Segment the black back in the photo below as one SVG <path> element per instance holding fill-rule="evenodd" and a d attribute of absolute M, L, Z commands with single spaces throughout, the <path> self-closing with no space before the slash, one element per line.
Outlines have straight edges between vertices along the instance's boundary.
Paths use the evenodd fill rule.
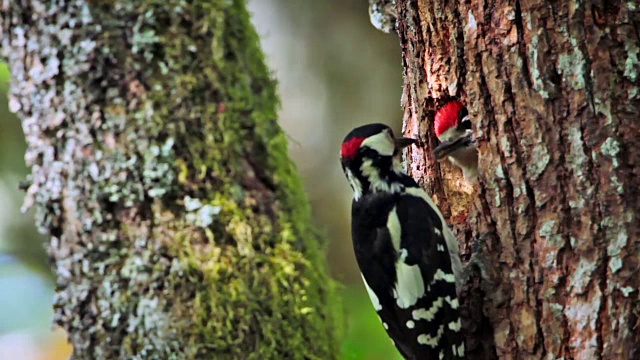
<path fill-rule="evenodd" d="M 442 223 L 439 216 L 422 198 L 401 192 L 402 193 L 369 193 L 358 201 L 354 201 L 352 208 L 352 235 L 355 255 L 363 276 L 370 287 L 377 296 L 382 308 L 378 313 L 383 323 L 387 324 L 387 332 L 402 355 L 407 359 L 438 359 L 442 350 L 445 359 L 462 359 L 453 355 L 452 346 L 458 346 L 464 342 L 459 332 L 450 331 L 446 325 L 459 320 L 459 309 L 453 309 L 447 301 L 441 300 L 442 304 L 431 321 L 413 319 L 413 311 L 419 309 L 432 309 L 439 298 L 448 296 L 450 300 L 457 299 L 455 284 L 443 281 L 434 281 L 434 275 L 437 269 L 443 269 L 448 274 L 452 273 L 450 259 L 448 251 L 438 251 L 438 245 L 447 250 Z M 393 246 L 387 225 L 388 215 L 395 208 L 401 227 L 401 248 L 407 250 L 406 265 L 419 265 L 425 289 L 429 288 L 414 306 L 404 309 L 398 307 L 393 291 L 396 280 L 395 264 L 399 257 Z M 433 337 L 437 336 L 440 324 L 445 324 L 444 332 L 436 348 L 418 343 L 417 339 L 419 335 L 426 334 Z M 413 329 L 407 326 L 408 321 L 415 323 Z M 410 182 L 417 186 L 413 180 L 407 176 Z"/>

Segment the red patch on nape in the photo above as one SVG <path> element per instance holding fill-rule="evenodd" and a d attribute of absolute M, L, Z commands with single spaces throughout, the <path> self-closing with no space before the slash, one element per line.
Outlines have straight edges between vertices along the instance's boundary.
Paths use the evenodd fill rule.
<path fill-rule="evenodd" d="M 341 150 L 341 157 L 345 159 L 350 159 L 356 155 L 359 149 L 361 144 L 366 138 L 364 137 L 355 137 L 350 139 L 343 142 Z"/>
<path fill-rule="evenodd" d="M 465 107 L 459 100 L 453 100 L 448 102 L 439 109 L 437 111 L 435 117 L 434 123 L 435 133 L 438 138 L 440 135 L 452 127 L 458 125 L 459 117 L 459 112 Z"/>

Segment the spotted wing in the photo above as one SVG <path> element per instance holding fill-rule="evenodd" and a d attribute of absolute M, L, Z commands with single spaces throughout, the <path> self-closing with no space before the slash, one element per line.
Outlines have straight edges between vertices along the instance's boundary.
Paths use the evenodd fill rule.
<path fill-rule="evenodd" d="M 401 229 L 399 257 L 395 268 L 419 267 L 425 290 L 424 294 L 415 301 L 410 297 L 400 304 L 411 306 L 405 309 L 399 307 L 398 312 L 411 312 L 409 320 L 414 326 L 409 332 L 417 342 L 414 346 L 416 359 L 457 359 L 464 358 L 464 340 L 462 336 L 458 302 L 456 290 L 456 281 L 445 236 L 445 227 L 438 213 L 428 204 L 424 198 L 406 194 L 398 202 L 396 210 Z M 398 285 L 402 284 L 403 271 L 397 271 Z M 400 290 L 396 291 L 400 295 Z"/>
<path fill-rule="evenodd" d="M 460 329 L 459 306 L 456 294 L 456 286 L 440 217 L 423 198 L 405 194 L 397 197 L 393 203 L 386 222 L 370 233 L 370 240 L 366 243 L 373 245 L 367 254 L 360 250 L 360 257 L 367 256 L 366 261 L 360 261 L 363 278 L 378 314 L 386 330 L 403 356 L 408 359 L 459 359 L 464 357 L 464 347 Z"/>

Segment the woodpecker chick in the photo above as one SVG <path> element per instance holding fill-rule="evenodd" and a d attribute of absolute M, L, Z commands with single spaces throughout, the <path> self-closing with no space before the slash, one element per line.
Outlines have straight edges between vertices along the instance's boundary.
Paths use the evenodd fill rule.
<path fill-rule="evenodd" d="M 471 124 L 467 108 L 458 100 L 451 100 L 438 109 L 435 116 L 434 126 L 436 135 L 442 143 L 433 150 L 437 160 L 441 160 L 446 157 L 463 171 L 464 179 L 471 183 L 475 183 L 478 173 L 478 156 L 476 148 L 476 143 Z"/>
<path fill-rule="evenodd" d="M 457 240 L 447 225 L 439 209 L 425 191 L 402 169 L 398 155 L 402 149 L 416 141 L 406 138 L 394 138 L 392 130 L 384 124 L 369 124 L 355 129 L 348 134 L 342 143 L 341 162 L 343 170 L 353 190 L 352 213 L 352 239 L 356 258 L 364 283 L 374 307 L 390 337 L 401 354 L 407 359 L 463 359 L 465 350 L 461 329 L 457 291 L 460 285 L 461 265 Z"/>

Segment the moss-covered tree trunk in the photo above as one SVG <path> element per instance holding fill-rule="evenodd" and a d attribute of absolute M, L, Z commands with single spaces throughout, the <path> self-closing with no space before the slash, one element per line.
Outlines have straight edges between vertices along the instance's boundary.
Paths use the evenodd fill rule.
<path fill-rule="evenodd" d="M 54 322 L 67 331 L 77 359 L 288 359 L 335 358 L 338 353 L 333 286 L 325 269 L 321 240 L 310 224 L 309 207 L 295 169 L 288 158 L 285 136 L 276 121 L 278 98 L 243 0 L 180 1 L 16 0 L 0 4 L 2 50 L 12 72 L 10 106 L 21 118 L 28 145 L 26 160 L 32 169 L 24 207 L 36 207 L 38 228 L 52 237 L 48 249 L 57 280 Z"/>
<path fill-rule="evenodd" d="M 489 1 L 397 0 L 389 14 L 398 17 L 397 27 L 405 69 L 403 101 L 405 112 L 405 134 L 417 136 L 425 143 L 424 149 L 414 149 L 410 156 L 410 171 L 435 197 L 457 229 L 464 253 L 469 256 L 472 241 L 481 238 L 477 250 L 484 268 L 484 280 L 474 279 L 465 295 L 468 355 L 474 359 L 640 359 L 639 302 L 640 276 L 640 155 L 640 4 L 636 1 L 587 1 L 501 0 Z M 431 151 L 438 142 L 433 133 L 432 115 L 438 102 L 446 96 L 457 96 L 467 103 L 479 142 L 481 177 L 477 189 L 462 185 L 460 171 L 445 163 L 437 165 Z"/>

